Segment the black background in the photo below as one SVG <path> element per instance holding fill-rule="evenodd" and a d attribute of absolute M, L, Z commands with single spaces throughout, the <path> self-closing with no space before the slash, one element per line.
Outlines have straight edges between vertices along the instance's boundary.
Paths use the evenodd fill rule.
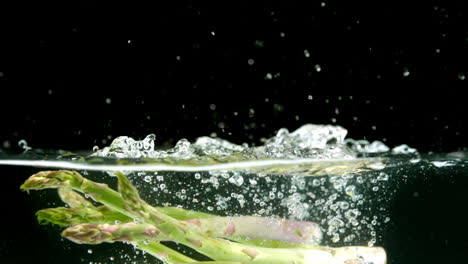
<path fill-rule="evenodd" d="M 160 1 L 149 3 L 89 1 L 40 2 L 26 19 L 7 20 L 0 28 L 0 150 L 18 152 L 17 142 L 24 138 L 32 148 L 92 151 L 94 145 L 105 146 L 116 136 L 127 135 L 140 139 L 155 132 L 158 146 L 168 147 L 184 136 L 190 140 L 213 133 L 235 143 L 260 144 L 260 138 L 273 136 L 279 128 L 286 127 L 291 131 L 306 123 L 337 124 L 347 128 L 351 138 L 383 141 L 391 147 L 405 143 L 423 152 L 448 152 L 467 149 L 468 145 L 466 117 L 468 107 L 465 93 L 468 80 L 468 15 L 462 1 L 425 1 L 421 4 L 402 1 L 322 1 L 286 1 L 212 2 L 198 1 L 172 2 Z M 461 259 L 465 235 L 458 233 L 464 222 L 466 180 L 460 178 L 447 180 L 442 175 L 430 185 L 425 178 L 417 179 L 400 191 L 395 207 L 395 232 L 387 235 L 392 263 L 442 262 Z M 36 258 L 53 263 L 79 263 L 78 258 L 68 259 L 66 254 L 45 258 L 44 253 L 63 250 L 57 234 L 35 224 L 33 211 L 38 209 L 32 197 L 18 191 L 18 186 L 33 171 L 5 166 L 2 174 L 24 176 L 7 178 L 0 200 L 14 199 L 17 203 L 2 203 L 2 226 L 16 224 L 1 234 L 1 253 L 7 263 L 29 263 Z M 438 222 L 455 219 L 459 226 Z M 413 230 L 421 222 L 427 223 L 424 228 Z M 77 256 L 84 251 L 75 248 L 73 254 Z M 9 8 L 2 8 L 1 14 L 9 14 Z M 414 199 L 413 192 L 420 192 L 420 198 Z M 45 236 L 49 240 L 45 245 L 40 240 Z M 26 246 L 30 255 L 24 254 Z"/>
<path fill-rule="evenodd" d="M 0 51 L 0 120 L 1 124 L 0 139 L 14 149 L 19 139 L 26 139 L 33 148 L 91 150 L 94 145 L 103 146 L 110 143 L 109 138 L 125 135 L 141 138 L 152 132 L 157 135 L 159 145 L 171 145 L 182 136 L 191 140 L 214 132 L 219 136 L 237 143 L 259 144 L 259 138 L 272 136 L 281 126 L 293 130 L 305 123 L 340 124 L 349 130 L 349 136 L 356 139 L 381 140 L 392 146 L 405 143 L 424 151 L 452 151 L 468 147 L 466 131 L 466 98 L 461 92 L 467 86 L 468 68 L 468 20 L 462 1 L 426 1 L 421 4 L 392 1 L 367 2 L 356 1 L 307 1 L 203 2 L 198 1 L 161 2 L 146 5 L 130 2 L 64 1 L 39 3 L 32 16 L 24 20 L 11 20 L 1 26 L 9 33 L 17 33 L 3 38 Z M 336 93 L 361 95 L 337 97 Z"/>

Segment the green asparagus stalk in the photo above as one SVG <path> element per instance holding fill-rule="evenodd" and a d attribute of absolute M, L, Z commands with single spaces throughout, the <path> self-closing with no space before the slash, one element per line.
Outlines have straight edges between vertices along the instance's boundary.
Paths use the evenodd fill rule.
<path fill-rule="evenodd" d="M 132 222 L 132 219 L 122 214 L 112 210 L 105 206 L 100 206 L 93 208 L 64 208 L 66 207 L 51 208 L 40 210 L 36 213 L 36 215 L 40 223 L 44 224 L 49 223 L 56 224 L 60 226 L 69 226 L 76 225 L 82 223 L 104 224 Z"/>
<path fill-rule="evenodd" d="M 156 239 L 163 240 L 165 239 L 157 228 L 151 225 L 145 224 L 137 224 L 133 222 L 112 225 L 106 224 L 81 224 L 70 227 L 66 229 L 62 232 L 62 236 L 78 244 L 95 244 L 121 242 L 128 242 L 138 246 L 138 248 L 166 262 L 173 263 L 180 263 L 178 262 L 191 263 L 196 262 L 195 260 L 182 254 L 155 241 L 150 241 Z"/>
<path fill-rule="evenodd" d="M 144 241 L 143 244 L 148 245 L 150 240 L 163 240 L 168 238 L 162 236 L 162 233 L 154 226 L 146 224 L 137 224 L 132 222 L 127 224 L 111 225 L 105 224 L 101 225 L 91 224 L 82 224 L 68 228 L 63 232 L 63 236 L 79 244 L 88 244 L 111 243 L 118 241 L 134 242 L 139 241 Z M 354 263 L 352 262 L 345 262 L 350 260 L 350 255 L 355 255 L 357 260 L 359 256 L 364 257 L 366 261 L 372 261 L 372 263 L 385 263 L 385 254 L 381 248 L 348 247 L 338 248 L 332 248 L 316 246 L 310 248 L 309 253 L 315 252 L 315 257 L 320 256 L 317 252 L 330 252 L 331 261 L 339 261 L 337 262 L 319 262 L 317 263 Z M 156 255 L 166 260 L 169 256 L 165 256 L 158 252 Z M 251 254 L 255 254 L 252 250 Z"/>
<path fill-rule="evenodd" d="M 186 220 L 186 222 L 193 224 L 195 230 L 209 236 L 216 237 L 223 237 L 238 241 L 249 239 L 246 243 L 253 240 L 260 240 L 266 247 L 269 240 L 283 241 L 293 243 L 297 248 L 297 244 L 317 244 L 321 236 L 321 232 L 319 228 L 315 223 L 289 220 L 247 216 L 239 217 L 216 217 Z M 40 223 L 49 223 L 56 224 L 60 226 L 68 226 L 77 225 L 81 223 L 104 224 L 114 224 L 130 222 L 134 220 L 105 206 L 97 207 L 75 208 L 66 208 L 62 207 L 39 210 L 36 214 Z M 285 247 L 285 244 L 276 247 Z M 270 248 L 275 246 L 268 244 Z M 293 228 L 295 224 L 298 228 Z"/>

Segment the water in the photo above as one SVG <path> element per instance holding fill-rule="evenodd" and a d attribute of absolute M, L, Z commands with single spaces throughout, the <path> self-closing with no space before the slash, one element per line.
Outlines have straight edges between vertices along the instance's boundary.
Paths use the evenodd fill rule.
<path fill-rule="evenodd" d="M 72 169 L 95 181 L 109 184 L 114 189 L 116 185 L 115 171 L 123 171 L 137 188 L 142 198 L 153 206 L 178 207 L 224 216 L 244 216 L 279 217 L 295 220 L 316 222 L 323 233 L 321 244 L 333 247 L 352 246 L 379 246 L 386 249 L 389 263 L 436 263 L 453 261 L 462 257 L 466 244 L 460 237 L 466 220 L 467 198 L 463 195 L 468 185 L 468 162 L 464 152 L 426 155 L 403 144 L 392 149 L 380 142 L 346 139 L 346 130 L 336 126 L 317 126 L 307 125 L 291 133 L 284 129 L 260 146 L 236 145 L 220 139 L 202 138 L 191 144 L 185 140 L 180 140 L 172 150 L 159 150 L 155 149 L 155 136 L 151 135 L 140 141 L 125 137 L 118 138 L 108 147 L 83 156 L 52 151 L 30 150 L 20 155 L 3 154 L 0 158 L 1 172 L 9 179 L 0 196 L 4 202 L 1 224 L 9 229 L 1 235 L 0 263 L 26 263 L 34 260 L 46 263 L 158 263 L 155 258 L 123 243 L 104 244 L 96 246 L 75 244 L 59 237 L 61 229 L 55 226 L 40 226 L 34 218 L 34 212 L 42 208 L 63 206 L 54 190 L 34 191 L 28 195 L 17 189 L 28 176 L 41 170 Z M 179 250 L 203 258 L 185 247 L 170 244 Z M 29 255 L 23 253 L 28 249 Z"/>

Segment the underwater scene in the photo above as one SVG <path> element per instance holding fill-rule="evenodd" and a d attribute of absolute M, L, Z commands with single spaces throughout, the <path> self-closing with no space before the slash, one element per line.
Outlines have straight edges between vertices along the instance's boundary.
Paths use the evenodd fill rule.
<path fill-rule="evenodd" d="M 160 149 L 156 135 L 152 134 L 140 140 L 124 136 L 115 138 L 109 146 L 84 153 L 29 148 L 26 141 L 18 142 L 24 153 L 0 152 L 0 174 L 9 179 L 0 195 L 3 211 L 0 224 L 5 228 L 0 241 L 0 263 L 148 263 L 169 263 L 244 264 L 265 263 L 316 264 L 451 263 L 463 257 L 467 242 L 459 242 L 466 222 L 468 176 L 466 152 L 438 153 L 422 153 L 408 145 L 387 146 L 382 142 L 348 138 L 346 129 L 340 126 L 306 124 L 291 132 L 285 128 L 279 129 L 275 136 L 262 139 L 263 146 L 240 145 L 212 136 L 199 137 L 194 143 L 182 138 L 171 149 Z"/>

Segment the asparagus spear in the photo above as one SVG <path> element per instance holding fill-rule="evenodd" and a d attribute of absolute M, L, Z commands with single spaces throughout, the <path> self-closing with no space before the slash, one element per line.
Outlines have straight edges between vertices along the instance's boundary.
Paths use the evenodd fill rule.
<path fill-rule="evenodd" d="M 279 218 L 270 218 L 250 216 L 242 216 L 238 217 L 214 217 L 202 219 L 193 219 L 185 221 L 193 224 L 197 231 L 206 234 L 210 234 L 215 237 L 236 238 L 243 238 L 267 240 L 275 240 L 301 244 L 318 244 L 322 238 L 322 233 L 318 224 L 311 222 L 290 220 Z"/>
<path fill-rule="evenodd" d="M 112 225 L 106 224 L 79 224 L 68 228 L 63 231 L 62 236 L 76 243 L 83 244 L 98 244 L 106 242 L 111 243 L 118 241 L 130 242 L 152 240 L 158 238 L 158 240 L 167 240 L 168 238 L 164 236 L 158 228 L 152 225 L 146 224 L 137 224 L 133 222 L 122 224 L 116 224 Z"/>
<path fill-rule="evenodd" d="M 27 190 L 48 188 L 69 187 L 81 192 L 86 193 L 96 201 L 100 202 L 112 209 L 132 218 L 141 218 L 143 224 L 153 225 L 163 236 L 187 245 L 217 261 L 222 261 L 248 263 L 264 263 L 274 264 L 293 263 L 297 264 L 324 263 L 362 263 L 362 260 L 373 259 L 375 264 L 385 263 L 385 252 L 380 248 L 351 247 L 334 249 L 325 247 L 320 247 L 307 249 L 295 248 L 279 248 L 273 249 L 241 244 L 210 237 L 197 230 L 192 223 L 181 221 L 167 215 L 157 208 L 152 207 L 140 199 L 137 191 L 123 174 L 118 174 L 120 194 L 112 190 L 105 185 L 92 182 L 84 178 L 76 172 L 63 171 L 55 172 L 42 172 L 34 175 L 23 184 L 22 188 Z M 92 235 L 97 236 L 91 232 Z"/>
<path fill-rule="evenodd" d="M 85 223 L 101 224 L 120 223 L 130 222 L 133 220 L 127 216 L 112 210 L 105 206 L 98 206 L 100 207 L 88 208 L 64 208 L 66 207 L 51 208 L 40 210 L 36 213 L 36 215 L 40 223 L 44 224 L 49 223 L 56 224 L 60 226 L 70 226 Z"/>

